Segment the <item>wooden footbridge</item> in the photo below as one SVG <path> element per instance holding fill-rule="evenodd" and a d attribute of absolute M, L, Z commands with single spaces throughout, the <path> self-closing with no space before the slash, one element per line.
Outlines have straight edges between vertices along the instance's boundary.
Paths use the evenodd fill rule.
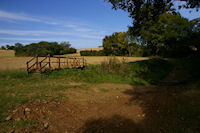
<path fill-rule="evenodd" d="M 28 61 L 26 63 L 26 68 L 27 74 L 29 74 L 35 72 L 43 72 L 47 69 L 52 70 L 56 69 L 73 68 L 84 68 L 86 65 L 86 60 L 84 58 L 80 57 L 62 57 L 60 56 L 52 57 L 49 55 L 45 57 L 44 58 L 36 56 L 37 57 L 34 57 Z"/>

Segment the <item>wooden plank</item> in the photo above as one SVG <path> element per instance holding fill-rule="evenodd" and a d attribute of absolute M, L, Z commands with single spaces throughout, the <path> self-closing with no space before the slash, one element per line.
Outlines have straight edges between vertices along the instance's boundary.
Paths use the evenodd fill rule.
<path fill-rule="evenodd" d="M 30 69 L 36 65 L 36 62 L 30 66 L 29 69 Z"/>
<path fill-rule="evenodd" d="M 28 62 L 28 63 L 35 59 L 35 57 L 33 57 L 33 58 L 26 62 Z"/>
<path fill-rule="evenodd" d="M 44 59 L 39 62 L 40 63 L 41 63 L 48 58 L 46 56 Z"/>
<path fill-rule="evenodd" d="M 47 62 L 45 65 L 41 66 L 40 70 L 41 70 L 46 66 L 49 64 Z"/>

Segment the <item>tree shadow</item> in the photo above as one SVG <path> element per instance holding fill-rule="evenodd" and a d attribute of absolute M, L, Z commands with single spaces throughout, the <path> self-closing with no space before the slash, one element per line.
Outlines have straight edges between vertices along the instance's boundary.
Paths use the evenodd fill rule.
<path fill-rule="evenodd" d="M 191 125 L 185 125 L 185 122 L 184 122 L 180 112 L 178 111 L 182 108 L 176 96 L 177 95 L 182 92 L 188 89 L 182 85 L 178 86 L 174 86 L 146 86 L 148 87 L 141 86 L 137 86 L 137 87 L 133 86 L 134 89 L 126 90 L 125 89 L 124 93 L 131 96 L 129 103 L 139 104 L 143 109 L 143 111 L 145 115 L 145 119 L 143 119 L 142 123 L 144 127 L 149 128 L 151 127 L 153 132 L 187 132 L 188 128 Z"/>
<path fill-rule="evenodd" d="M 78 130 L 79 132 L 88 133 L 158 133 L 185 132 L 196 131 L 196 129 L 189 129 L 188 126 L 191 126 L 185 124 L 176 108 L 180 106 L 176 100 L 177 100 L 173 95 L 177 93 L 180 93 L 181 89 L 176 86 L 171 88 L 172 87 L 166 87 L 160 88 L 160 86 L 150 86 L 146 88 L 143 87 L 145 86 L 134 86 L 134 89 L 125 90 L 124 93 L 131 96 L 131 97 L 127 105 L 128 106 L 135 104 L 139 105 L 143 110 L 142 119 L 136 122 L 130 118 L 125 117 L 120 115 L 114 115 L 109 118 L 103 118 L 91 119 L 87 120 L 85 124 Z"/>
<path fill-rule="evenodd" d="M 113 116 L 107 119 L 103 118 L 95 119 L 91 119 L 87 121 L 84 125 L 84 126 L 79 129 L 79 132 L 86 133 L 143 133 L 144 131 L 140 126 L 140 125 L 136 123 L 132 120 L 119 115 L 113 115 Z"/>

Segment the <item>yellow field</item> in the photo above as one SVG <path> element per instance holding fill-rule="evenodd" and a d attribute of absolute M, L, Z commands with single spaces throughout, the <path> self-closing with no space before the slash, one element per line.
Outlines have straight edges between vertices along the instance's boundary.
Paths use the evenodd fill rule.
<path fill-rule="evenodd" d="M 33 57 L 1 57 L 0 60 L 0 70 L 6 70 L 21 69 L 25 69 L 26 67 L 26 62 L 32 58 Z M 86 57 L 82 56 L 86 59 L 88 65 L 89 64 L 99 64 L 104 61 L 109 60 L 107 59 L 112 58 L 114 57 L 106 56 L 84 56 Z M 119 60 L 122 61 L 123 58 L 128 62 L 132 62 L 142 60 L 146 60 L 150 58 L 147 57 L 115 57 Z M 39 60 L 42 60 L 42 57 L 40 57 Z"/>
<path fill-rule="evenodd" d="M 0 57 L 14 57 L 15 55 L 15 54 L 14 50 L 0 50 Z"/>
<path fill-rule="evenodd" d="M 103 47 L 100 47 L 96 48 L 89 48 L 81 49 L 77 49 L 77 53 L 80 53 L 80 51 L 89 51 L 93 50 L 98 51 L 103 50 Z"/>

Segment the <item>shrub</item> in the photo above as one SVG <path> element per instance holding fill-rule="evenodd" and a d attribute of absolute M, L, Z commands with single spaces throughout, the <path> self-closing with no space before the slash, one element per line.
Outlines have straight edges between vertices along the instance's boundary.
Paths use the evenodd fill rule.
<path fill-rule="evenodd" d="M 98 51 L 94 50 L 89 51 L 85 50 L 87 51 L 82 51 L 80 52 L 81 56 L 105 56 L 105 54 L 103 50 Z"/>

